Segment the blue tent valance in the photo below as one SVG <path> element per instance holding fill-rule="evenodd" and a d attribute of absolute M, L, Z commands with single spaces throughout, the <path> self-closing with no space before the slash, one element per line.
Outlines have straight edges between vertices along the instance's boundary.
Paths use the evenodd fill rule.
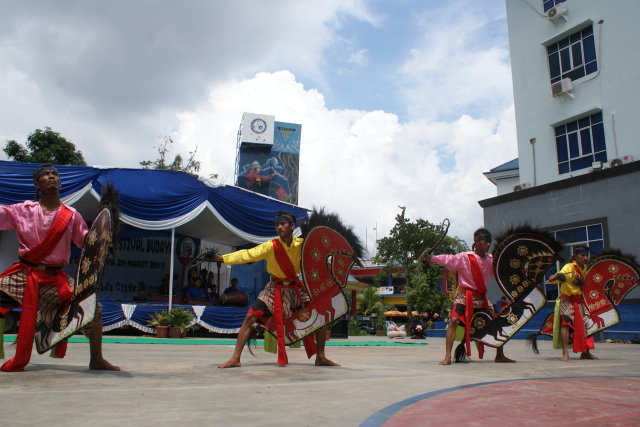
<path fill-rule="evenodd" d="M 102 188 L 106 183 L 112 183 L 120 194 L 121 219 L 125 223 L 138 228 L 150 230 L 174 230 L 178 233 L 214 241 L 233 246 L 249 243 L 260 243 L 275 236 L 273 215 L 280 210 L 292 212 L 300 222 L 306 220 L 308 210 L 233 186 L 214 186 L 206 181 L 183 172 L 162 170 L 130 169 L 62 165 L 56 166 L 59 170 L 62 186 L 60 193 L 64 202 L 75 207 L 88 221 L 95 215 Z M 0 161 L 0 204 L 7 205 L 33 198 L 35 192 L 32 175 L 38 164 Z"/>

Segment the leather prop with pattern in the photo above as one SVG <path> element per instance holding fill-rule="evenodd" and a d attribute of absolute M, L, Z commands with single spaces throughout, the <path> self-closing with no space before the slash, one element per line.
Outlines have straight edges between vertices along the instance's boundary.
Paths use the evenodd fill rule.
<path fill-rule="evenodd" d="M 588 264 L 583 291 L 583 297 L 591 318 L 586 324 L 586 336 L 592 335 L 619 323 L 620 319 L 617 309 L 615 308 L 632 289 L 637 286 L 640 276 L 640 267 L 633 258 L 616 253 L 607 253 L 594 257 Z M 539 334 L 553 336 L 554 313 L 551 313 L 545 320 Z"/>
<path fill-rule="evenodd" d="M 324 226 L 320 226 L 312 229 L 303 242 L 302 255 L 302 281 L 310 297 L 310 303 L 298 309 L 288 318 L 284 319 L 284 334 L 285 344 L 290 345 L 310 334 L 337 320 L 349 311 L 349 304 L 342 290 L 346 284 L 350 270 L 354 263 L 354 252 L 344 237 L 332 229 Z M 265 325 L 271 334 L 276 335 L 275 324 L 271 318 Z"/>
<path fill-rule="evenodd" d="M 112 240 L 111 213 L 109 209 L 105 207 L 99 211 L 87 234 L 78 260 L 78 264 L 75 276 L 75 282 L 72 292 L 74 296 L 69 306 L 56 315 L 53 321 L 46 322 L 38 312 L 38 320 L 36 326 L 36 347 L 39 354 L 43 354 L 57 344 L 70 336 L 93 320 L 96 312 L 97 299 L 96 295 L 102 276 Z"/>
<path fill-rule="evenodd" d="M 544 274 L 558 259 L 559 244 L 546 235 L 538 233 L 531 229 L 525 232 L 516 232 L 508 235 L 498 243 L 493 253 L 495 279 L 507 298 L 509 305 L 508 309 L 493 316 L 484 310 L 478 310 L 473 316 L 471 331 L 471 339 L 492 347 L 499 347 L 503 345 L 528 321 L 543 307 L 547 300 L 541 289 L 544 283 Z"/>

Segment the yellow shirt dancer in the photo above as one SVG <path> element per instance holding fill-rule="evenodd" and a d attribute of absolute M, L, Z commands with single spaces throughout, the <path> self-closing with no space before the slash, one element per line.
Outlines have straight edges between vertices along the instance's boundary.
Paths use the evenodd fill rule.
<path fill-rule="evenodd" d="M 277 212 L 275 219 L 275 225 L 278 238 L 266 242 L 251 249 L 241 250 L 225 255 L 216 255 L 216 261 L 225 263 L 225 265 L 242 264 L 266 260 L 267 266 L 267 271 L 272 277 L 249 310 L 239 331 L 234 352 L 229 360 L 218 366 L 220 368 L 241 367 L 240 359 L 242 351 L 250 336 L 253 324 L 257 322 L 264 323 L 270 316 L 279 316 L 288 317 L 299 307 L 309 301 L 309 296 L 303 287 L 297 285 L 299 275 L 301 270 L 302 238 L 294 238 L 295 218 L 293 214 L 286 212 Z M 328 359 L 325 355 L 325 347 L 326 335 L 324 328 L 315 333 L 316 354 L 315 365 L 328 366 L 339 366 L 339 364 Z M 286 355 L 279 347 L 278 354 L 278 364 L 282 366 L 287 364 Z"/>
<path fill-rule="evenodd" d="M 570 333 L 573 332 L 573 352 L 581 352 L 581 359 L 599 359 L 588 351 L 594 348 L 594 336 L 586 337 L 587 325 L 590 319 L 589 312 L 584 300 L 582 292 L 590 252 L 588 247 L 580 245 L 572 248 L 573 255 L 570 261 L 560 271 L 549 278 L 553 283 L 560 284 L 560 292 L 554 314 L 554 321 L 553 336 L 554 348 L 559 348 L 555 345 L 559 339 L 562 349 L 561 361 L 569 361 L 568 345 L 570 338 Z"/>

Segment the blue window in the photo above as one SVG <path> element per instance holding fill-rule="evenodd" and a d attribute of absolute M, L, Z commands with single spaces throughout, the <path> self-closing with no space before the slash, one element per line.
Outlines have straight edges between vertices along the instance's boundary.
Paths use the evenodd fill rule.
<path fill-rule="evenodd" d="M 547 47 L 548 60 L 551 84 L 565 78 L 569 78 L 575 80 L 597 71 L 597 62 L 593 30 L 592 25 L 548 46 Z"/>
<path fill-rule="evenodd" d="M 602 252 L 604 248 L 604 242 L 603 223 L 598 222 L 596 223 L 586 224 L 581 226 L 553 231 L 552 234 L 558 241 L 562 242 L 564 246 L 560 253 L 561 258 L 568 261 L 572 255 L 572 247 L 578 245 L 585 245 L 589 247 L 592 256 L 596 255 Z M 558 294 L 558 285 L 546 282 L 545 290 L 548 299 L 556 298 Z M 560 270 L 561 265 L 557 265 L 554 269 L 553 266 L 549 271 L 545 273 L 545 279 Z"/>
<path fill-rule="evenodd" d="M 604 134 L 604 130 L 602 113 L 600 112 L 595 114 L 555 127 L 555 139 L 559 174 L 563 174 L 582 169 L 591 167 L 593 162 L 600 161 L 604 163 L 607 161 L 606 144 Z"/>
<path fill-rule="evenodd" d="M 550 9 L 556 5 L 565 1 L 566 0 L 543 0 L 543 4 L 544 12 L 546 12 Z"/>
<path fill-rule="evenodd" d="M 572 254 L 571 247 L 578 245 L 584 245 L 589 247 L 592 255 L 600 254 L 604 247 L 604 242 L 603 223 L 598 222 L 565 229 L 557 230 L 552 232 L 553 236 L 559 241 L 563 243 L 564 249 L 560 252 L 567 261 Z"/>

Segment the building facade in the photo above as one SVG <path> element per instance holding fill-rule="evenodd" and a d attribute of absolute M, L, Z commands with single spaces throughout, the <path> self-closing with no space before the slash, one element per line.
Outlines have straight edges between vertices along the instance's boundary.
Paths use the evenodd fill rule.
<path fill-rule="evenodd" d="M 553 232 L 566 246 L 561 256 L 568 260 L 571 245 L 580 243 L 589 245 L 595 254 L 611 247 L 632 254 L 640 255 L 640 161 L 640 142 L 635 126 L 640 113 L 640 86 L 637 69 L 640 65 L 640 50 L 636 48 L 640 35 L 640 2 L 617 0 L 603 2 L 598 0 L 506 0 L 517 132 L 518 160 L 495 168 L 485 174 L 498 188 L 498 196 L 478 202 L 483 206 L 485 225 L 496 233 L 517 225 L 527 223 Z M 640 298 L 640 289 L 634 289 L 626 299 Z"/>

